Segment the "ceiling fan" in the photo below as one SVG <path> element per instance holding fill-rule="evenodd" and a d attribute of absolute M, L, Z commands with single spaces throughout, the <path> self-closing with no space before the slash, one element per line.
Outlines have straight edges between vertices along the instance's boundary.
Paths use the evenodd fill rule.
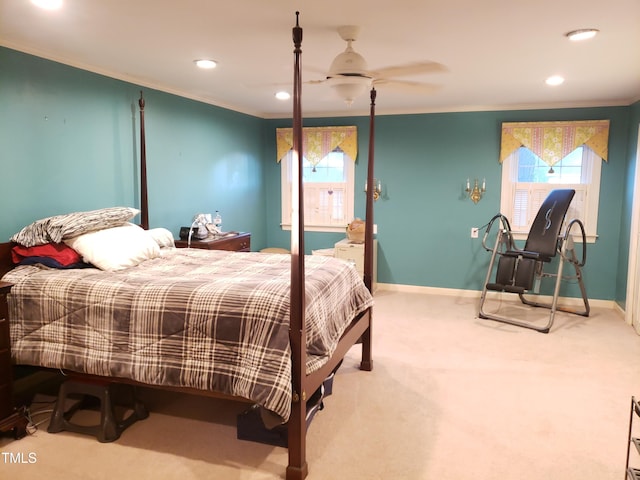
<path fill-rule="evenodd" d="M 439 73 L 447 71 L 446 67 L 436 62 L 419 62 L 403 65 L 388 67 L 376 70 L 369 70 L 367 63 L 363 56 L 358 53 L 353 49 L 352 44 L 358 38 L 360 27 L 352 25 L 338 27 L 337 31 L 341 38 L 347 42 L 347 48 L 333 60 L 325 79 L 308 81 L 309 84 L 328 84 L 348 105 L 352 104 L 355 98 L 364 93 L 367 89 L 380 86 L 396 88 L 418 94 L 431 93 L 440 87 L 435 84 L 398 80 L 393 77 L 398 77 L 430 73 Z"/>

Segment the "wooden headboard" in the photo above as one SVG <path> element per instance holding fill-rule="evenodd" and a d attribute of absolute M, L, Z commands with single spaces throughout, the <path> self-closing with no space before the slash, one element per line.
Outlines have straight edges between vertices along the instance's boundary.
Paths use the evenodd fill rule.
<path fill-rule="evenodd" d="M 11 251 L 12 247 L 17 244 L 11 242 L 4 243 L 0 243 L 0 278 L 6 273 L 14 267 L 11 256 Z"/>

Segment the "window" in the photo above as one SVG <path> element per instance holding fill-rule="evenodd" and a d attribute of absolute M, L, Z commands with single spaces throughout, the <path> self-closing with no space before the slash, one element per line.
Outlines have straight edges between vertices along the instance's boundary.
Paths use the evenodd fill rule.
<path fill-rule="evenodd" d="M 314 231 L 343 231 L 354 215 L 354 179 L 355 169 L 353 160 L 340 149 L 336 148 L 314 166 L 305 158 L 303 162 L 304 206 L 305 230 Z M 281 161 L 282 217 L 281 221 L 283 229 L 291 229 L 291 188 L 292 176 L 291 172 L 292 152 L 288 152 Z"/>
<path fill-rule="evenodd" d="M 503 164 L 501 198 L 501 210 L 509 219 L 516 238 L 525 238 L 539 207 L 550 191 L 556 188 L 573 188 L 576 192 L 567 214 L 568 220 L 575 218 L 582 220 L 589 241 L 595 241 L 597 234 L 597 226 L 601 164 L 608 156 L 609 119 L 596 120 L 534 122 L 504 122 L 502 126 L 500 160 Z"/>
<path fill-rule="evenodd" d="M 355 169 L 354 162 L 357 157 L 357 126 L 329 126 L 327 127 L 303 127 L 301 149 L 304 154 L 302 172 L 304 187 L 304 203 L 305 231 L 342 231 L 353 218 L 354 210 L 354 183 Z M 293 132 L 291 128 L 276 128 L 277 159 L 281 164 L 281 193 L 282 203 L 281 222 L 283 229 L 290 229 L 292 207 L 291 202 L 293 143 Z"/>
<path fill-rule="evenodd" d="M 582 221 L 589 241 L 594 242 L 597 235 L 597 223 L 601 165 L 603 160 L 587 146 L 580 146 L 551 167 L 527 148 L 520 147 L 504 159 L 502 174 L 501 211 L 509 220 L 516 238 L 526 238 L 538 209 L 550 191 L 557 188 L 573 188 L 576 192 L 566 217 L 568 221 L 576 217 Z"/>

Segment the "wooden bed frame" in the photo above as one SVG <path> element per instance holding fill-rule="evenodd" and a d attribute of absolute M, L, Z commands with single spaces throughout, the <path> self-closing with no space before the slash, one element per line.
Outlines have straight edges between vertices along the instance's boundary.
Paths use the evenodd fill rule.
<path fill-rule="evenodd" d="M 293 168 L 298 181 L 293 183 L 292 194 L 293 206 L 291 237 L 291 300 L 290 337 L 292 356 L 292 386 L 293 390 L 292 411 L 287 424 L 288 444 L 288 464 L 286 471 L 286 480 L 302 480 L 308 475 L 308 465 L 306 460 L 307 402 L 311 396 L 338 367 L 351 347 L 360 341 L 362 345 L 361 370 L 371 371 L 373 367 L 372 354 L 372 308 L 367 310 L 354 319 L 341 338 L 333 356 L 318 370 L 310 374 L 306 374 L 305 294 L 304 217 L 304 202 L 302 174 L 301 57 L 302 31 L 298 19 L 300 13 L 296 11 L 296 24 L 292 31 L 294 46 L 293 132 L 294 139 L 293 150 L 297 162 Z M 364 282 L 371 292 L 373 274 L 373 203 L 374 181 L 374 127 L 376 90 L 371 89 L 370 131 L 366 199 L 365 253 Z M 144 116 L 144 100 L 142 94 L 139 101 L 140 111 L 141 162 L 140 166 L 141 184 L 141 226 L 148 230 L 147 176 Z M 0 243 L 0 277 L 13 268 L 11 250 L 15 243 Z M 237 398 L 194 389 L 173 387 L 168 389 L 194 394 L 227 398 Z M 105 380 L 147 386 L 127 379 L 111 378 Z M 80 375 L 84 377 L 97 377 Z"/>

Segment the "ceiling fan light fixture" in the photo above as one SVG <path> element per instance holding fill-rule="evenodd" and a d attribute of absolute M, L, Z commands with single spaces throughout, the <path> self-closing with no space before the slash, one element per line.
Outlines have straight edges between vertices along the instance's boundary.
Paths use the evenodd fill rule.
<path fill-rule="evenodd" d="M 354 100 L 365 92 L 370 85 L 371 81 L 369 78 L 356 76 L 337 76 L 329 79 L 329 84 L 331 87 L 344 102 L 349 106 L 353 103 Z"/>
<path fill-rule="evenodd" d="M 193 60 L 196 65 L 196 66 L 202 69 L 212 69 L 216 67 L 217 66 L 217 62 L 213 60 L 209 59 L 199 59 L 197 60 Z"/>
<path fill-rule="evenodd" d="M 275 95 L 276 99 L 284 101 L 284 100 L 288 100 L 290 98 L 290 94 L 288 92 L 284 91 L 278 91 L 280 92 L 276 92 Z"/>
<path fill-rule="evenodd" d="M 348 45 L 345 51 L 337 55 L 331 64 L 329 71 L 329 76 L 350 74 L 348 75 L 366 75 L 368 71 L 368 66 L 366 61 L 363 56 L 353 50 L 351 46 L 351 40 L 349 40 Z"/>
<path fill-rule="evenodd" d="M 568 39 L 572 41 L 580 41 L 590 39 L 596 36 L 599 32 L 599 30 L 594 28 L 589 28 L 585 29 L 580 29 L 571 31 L 565 34 Z"/>

